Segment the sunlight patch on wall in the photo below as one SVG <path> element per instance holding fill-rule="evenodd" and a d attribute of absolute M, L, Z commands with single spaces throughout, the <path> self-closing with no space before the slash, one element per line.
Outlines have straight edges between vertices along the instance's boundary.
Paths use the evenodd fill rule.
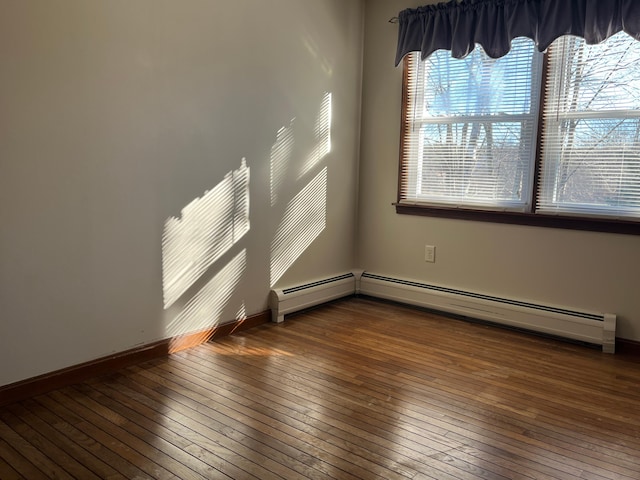
<path fill-rule="evenodd" d="M 326 223 L 327 191 L 327 166 L 288 203 L 282 220 L 279 225 L 271 246 L 270 277 L 270 287 L 274 285 L 296 260 L 320 234 L 325 229 Z"/>
<path fill-rule="evenodd" d="M 321 160 L 331 151 L 331 134 L 332 112 L 332 93 L 325 93 L 318 113 L 316 119 L 314 130 L 316 143 L 311 152 L 304 161 L 300 174 L 298 178 L 301 178 L 316 167 Z"/>
<path fill-rule="evenodd" d="M 247 257 L 246 249 L 243 249 L 224 267 L 184 306 L 179 314 L 167 325 L 166 332 L 169 337 L 175 337 L 196 331 L 214 328 L 227 319 L 221 318 L 224 310 L 235 291 L 246 269 Z M 242 314 L 244 307 L 241 307 L 238 313 Z M 242 320 L 247 317 L 237 319 Z"/>
<path fill-rule="evenodd" d="M 271 149 L 270 162 L 270 174 L 271 204 L 272 208 L 277 202 L 278 194 L 284 182 L 287 171 L 291 158 L 294 143 L 293 124 L 295 119 L 291 119 L 289 127 L 282 127 L 277 133 L 277 139 Z"/>
<path fill-rule="evenodd" d="M 243 157 L 239 170 L 229 172 L 220 183 L 201 197 L 194 200 L 181 210 L 181 218 L 170 217 L 165 223 L 162 242 L 163 287 L 164 309 L 168 308 L 177 300 L 205 273 L 207 269 L 250 230 L 249 214 L 249 170 Z"/>
<path fill-rule="evenodd" d="M 319 47 L 312 37 L 310 35 L 306 35 L 302 37 L 302 42 L 304 46 L 313 58 L 318 61 L 320 66 L 323 71 L 328 77 L 332 77 L 333 69 L 332 64 L 326 57 L 319 55 Z"/>
<path fill-rule="evenodd" d="M 235 319 L 238 321 L 242 321 L 246 320 L 247 316 L 246 311 L 246 307 L 244 302 L 243 301 L 240 307 L 236 313 Z"/>

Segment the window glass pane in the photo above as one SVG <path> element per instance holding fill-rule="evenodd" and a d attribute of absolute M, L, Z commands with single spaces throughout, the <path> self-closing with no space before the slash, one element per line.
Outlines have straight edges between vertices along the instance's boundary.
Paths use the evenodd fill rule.
<path fill-rule="evenodd" d="M 437 51 L 422 63 L 415 54 L 411 61 L 408 85 L 408 104 L 404 138 L 404 158 L 401 201 L 504 210 L 526 211 L 530 203 L 536 132 L 540 65 L 540 55 L 534 53 L 534 43 L 528 39 L 515 39 L 510 54 L 499 59 L 488 58 L 479 45 L 466 59 L 453 59 L 448 51 Z"/>
<path fill-rule="evenodd" d="M 621 32 L 599 45 L 586 45 L 583 40 L 573 37 L 562 37 L 550 49 L 548 85 L 545 101 L 542 168 L 538 198 L 538 211 L 545 213 L 567 213 L 598 216 L 640 218 L 640 43 Z"/>
<path fill-rule="evenodd" d="M 522 196 L 523 181 L 527 177 L 523 162 L 512 161 L 528 154 L 521 151 L 522 147 L 521 139 L 524 122 L 486 122 L 436 124 L 423 125 L 423 168 L 419 188 L 432 199 L 444 202 L 464 203 L 482 202 L 488 199 L 499 199 L 518 203 Z"/>
<path fill-rule="evenodd" d="M 437 117 L 529 113 L 531 108 L 532 64 L 531 59 L 534 49 L 533 42 L 524 38 L 515 40 L 512 50 L 508 55 L 497 59 L 492 59 L 485 54 L 480 45 L 464 59 L 452 58 L 449 51 L 441 50 L 434 53 L 418 66 L 424 76 L 424 95 L 422 116 L 427 117 Z"/>

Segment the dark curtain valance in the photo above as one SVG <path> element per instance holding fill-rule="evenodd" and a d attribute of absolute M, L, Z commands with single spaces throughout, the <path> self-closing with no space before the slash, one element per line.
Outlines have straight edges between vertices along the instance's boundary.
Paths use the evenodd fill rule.
<path fill-rule="evenodd" d="M 584 38 L 589 45 L 599 43 L 622 30 L 640 41 L 640 0 L 452 0 L 448 2 L 404 10 L 399 13 L 399 29 L 396 65 L 411 51 L 421 51 L 423 60 L 438 49 L 450 50 L 453 57 L 462 58 L 472 51 L 476 43 L 482 45 L 486 53 L 494 59 L 509 53 L 511 39 L 523 36 L 534 40 L 539 51 L 544 51 L 557 38 L 563 35 L 574 35 Z"/>

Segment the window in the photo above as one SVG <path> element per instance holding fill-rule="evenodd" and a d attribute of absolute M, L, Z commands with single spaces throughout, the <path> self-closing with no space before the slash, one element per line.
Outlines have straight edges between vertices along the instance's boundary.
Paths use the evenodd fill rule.
<path fill-rule="evenodd" d="M 438 50 L 421 62 L 417 51 L 405 57 L 402 136 L 398 212 L 633 233 L 640 233 L 640 43 L 622 32 L 597 45 L 587 45 L 583 39 L 566 36 L 555 41 L 546 56 L 537 52 L 532 41 L 526 38 L 514 39 L 509 54 L 497 59 L 489 58 L 478 45 L 465 59 L 452 59 L 450 51 Z"/>

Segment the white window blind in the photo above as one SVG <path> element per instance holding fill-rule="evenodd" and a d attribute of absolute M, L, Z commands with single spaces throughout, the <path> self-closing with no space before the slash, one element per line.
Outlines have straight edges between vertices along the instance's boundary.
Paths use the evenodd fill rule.
<path fill-rule="evenodd" d="M 545 93 L 544 128 L 542 135 L 542 162 L 536 212 L 551 214 L 568 214 L 633 219 L 640 219 L 640 77 L 637 72 L 640 61 L 640 43 L 624 33 L 619 33 L 601 44 L 589 46 L 582 39 L 567 36 L 557 40 L 549 50 L 549 68 Z"/>
<path fill-rule="evenodd" d="M 513 41 L 511 53 L 496 60 L 488 57 L 479 46 L 464 59 L 453 59 L 448 51 L 437 51 L 421 62 L 418 53 L 410 53 L 407 60 L 405 90 L 400 187 L 399 203 L 516 211 L 528 211 L 531 205 L 542 58 L 529 39 L 520 38 Z"/>

